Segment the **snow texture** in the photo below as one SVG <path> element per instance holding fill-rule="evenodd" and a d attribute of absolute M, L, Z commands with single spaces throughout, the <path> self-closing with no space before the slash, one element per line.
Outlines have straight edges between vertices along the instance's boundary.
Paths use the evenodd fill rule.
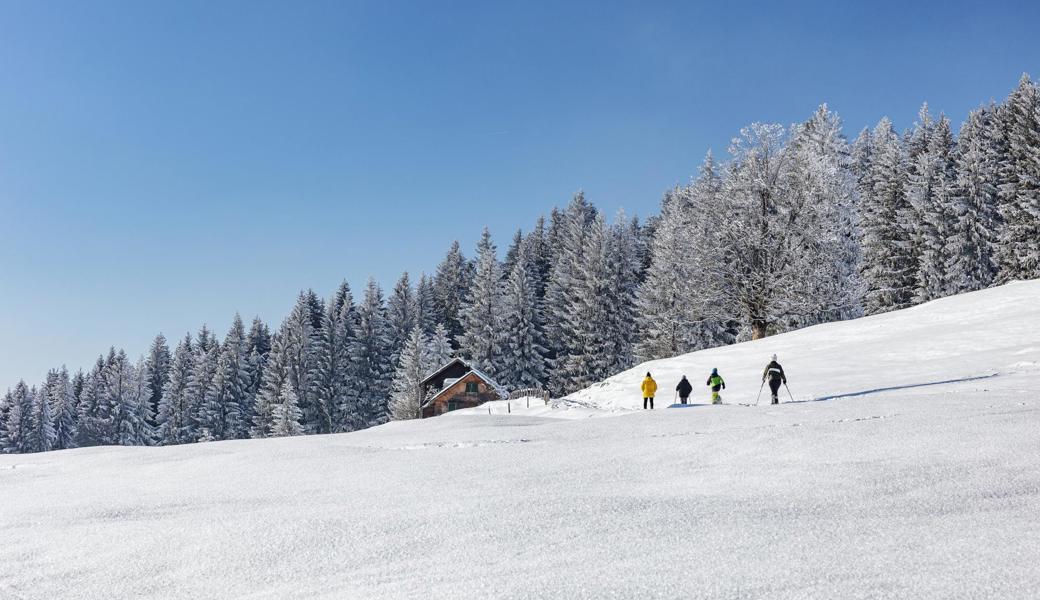
<path fill-rule="evenodd" d="M 1033 598 L 1040 595 L 1040 397 L 1040 280 L 935 301 L 918 307 L 645 364 L 556 403 L 514 401 L 427 420 L 394 422 L 355 433 L 161 447 L 94 447 L 30 455 L 0 455 L 0 598 L 906 598 Z M 727 380 L 726 405 L 637 411 L 639 378 L 649 369 L 659 381 L 663 407 L 682 373 L 698 384 L 714 366 Z M 788 375 L 796 403 L 743 407 L 734 402 L 754 402 L 763 366 L 775 351 Z M 547 414 L 574 417 L 611 414 L 616 418 L 552 419 Z"/>

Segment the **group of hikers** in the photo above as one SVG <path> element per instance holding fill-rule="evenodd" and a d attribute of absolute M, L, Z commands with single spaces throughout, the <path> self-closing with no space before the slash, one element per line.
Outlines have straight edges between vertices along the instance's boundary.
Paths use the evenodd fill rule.
<path fill-rule="evenodd" d="M 786 385 L 787 381 L 783 368 L 777 361 L 777 355 L 773 354 L 763 373 L 762 378 L 763 385 L 768 381 L 771 394 L 771 404 L 779 404 L 778 393 L 781 384 Z M 720 404 L 722 400 L 720 392 L 726 388 L 725 381 L 719 373 L 717 368 L 713 368 L 711 373 L 706 382 L 706 386 L 710 387 L 712 393 L 711 404 Z M 658 388 L 657 383 L 648 371 L 642 383 L 643 405 L 644 410 L 654 408 L 654 399 Z M 694 388 L 684 374 L 682 378 L 675 388 L 681 404 L 687 404 Z"/>

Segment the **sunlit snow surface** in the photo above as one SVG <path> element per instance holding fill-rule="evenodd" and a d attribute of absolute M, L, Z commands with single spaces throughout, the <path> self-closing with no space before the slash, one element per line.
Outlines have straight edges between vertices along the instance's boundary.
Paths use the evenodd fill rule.
<path fill-rule="evenodd" d="M 895 314 L 809 329 L 751 344 L 703 352 L 640 367 L 562 402 L 497 404 L 420 422 L 397 423 L 353 434 L 159 448 L 99 448 L 0 458 L 0 598 L 1036 598 L 1040 592 L 1040 281 L 952 298 Z M 640 405 L 638 382 L 649 367 L 665 392 L 686 372 L 703 401 L 708 391 L 699 385 L 716 366 L 727 380 L 726 402 L 754 402 L 762 369 L 773 351 L 780 355 L 797 402 L 774 406 L 702 406 L 666 410 L 672 392 L 663 393 L 654 412 L 627 410 Z M 809 400 L 878 389 L 901 388 L 821 401 Z"/>

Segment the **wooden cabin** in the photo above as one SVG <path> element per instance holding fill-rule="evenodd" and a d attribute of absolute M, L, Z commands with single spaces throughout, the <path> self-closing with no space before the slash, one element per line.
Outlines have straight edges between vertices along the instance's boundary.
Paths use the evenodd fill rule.
<path fill-rule="evenodd" d="M 435 416 L 458 409 L 474 407 L 489 401 L 504 399 L 507 397 L 504 389 L 488 376 L 472 366 L 463 359 L 455 358 L 422 381 L 424 395 L 427 399 L 422 406 L 422 418 Z"/>

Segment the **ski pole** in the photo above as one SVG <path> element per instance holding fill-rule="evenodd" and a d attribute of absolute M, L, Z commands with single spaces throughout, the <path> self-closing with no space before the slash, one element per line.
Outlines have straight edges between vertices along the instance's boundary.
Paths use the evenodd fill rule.
<path fill-rule="evenodd" d="M 673 400 L 673 404 L 677 404 L 678 397 L 678 393 L 676 390 L 675 396 Z"/>
<path fill-rule="evenodd" d="M 762 382 L 760 385 L 760 390 L 756 399 L 756 401 L 755 405 L 757 406 L 759 403 L 762 391 L 764 386 L 764 380 L 765 382 L 764 378 Z"/>
<path fill-rule="evenodd" d="M 795 402 L 793 395 L 790 390 L 786 383 L 784 383 L 784 386 L 785 388 L 788 392 L 792 402 Z"/>

